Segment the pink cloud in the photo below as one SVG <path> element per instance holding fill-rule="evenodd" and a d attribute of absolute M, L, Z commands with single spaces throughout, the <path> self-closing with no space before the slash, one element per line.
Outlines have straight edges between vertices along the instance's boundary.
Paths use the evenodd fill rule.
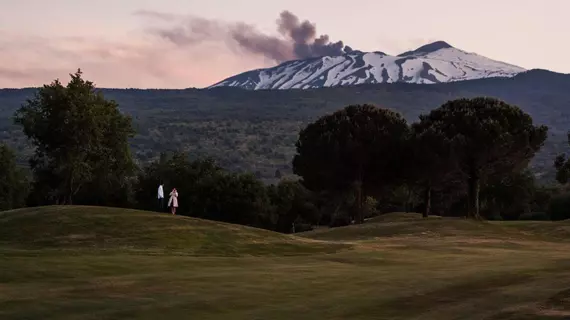
<path fill-rule="evenodd" d="M 225 22 L 192 16 L 148 11 L 138 11 L 133 14 L 142 22 L 141 27 L 134 32 L 121 35 L 109 34 L 109 38 L 80 36 L 66 37 L 43 37 L 26 34 L 4 33 L 0 38 L 0 59 L 6 67 L 0 71 L 0 87 L 37 86 L 51 81 L 55 78 L 67 78 L 69 73 L 81 68 L 87 77 L 101 87 L 183 88 L 192 86 L 201 87 L 212 84 L 238 73 L 252 69 L 274 65 L 278 62 L 324 55 L 339 55 L 344 53 L 343 41 L 330 42 L 328 35 L 317 35 L 316 25 L 307 20 L 302 21 L 290 11 L 283 11 L 276 21 L 276 35 L 265 34 L 252 25 L 241 22 Z"/>
<path fill-rule="evenodd" d="M 126 34 L 123 41 L 114 41 L 101 38 L 74 36 L 76 37 L 44 37 L 3 32 L 0 36 L 0 60 L 2 64 L 0 71 L 0 87 L 20 87 L 39 86 L 58 78 L 67 81 L 69 74 L 81 68 L 87 78 L 93 81 L 100 87 L 182 88 L 207 86 L 229 76 L 249 69 L 267 66 L 269 63 L 258 57 L 237 55 L 223 43 L 216 42 L 208 43 L 201 42 L 199 46 L 186 45 L 180 46 L 160 37 L 154 36 L 140 30 L 135 35 Z"/>

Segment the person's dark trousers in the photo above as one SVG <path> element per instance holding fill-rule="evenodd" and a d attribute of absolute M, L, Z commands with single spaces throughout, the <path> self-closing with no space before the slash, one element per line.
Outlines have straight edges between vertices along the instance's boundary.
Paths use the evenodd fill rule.
<path fill-rule="evenodd" d="M 158 198 L 158 204 L 160 213 L 161 212 L 165 210 L 164 203 L 164 198 Z"/>

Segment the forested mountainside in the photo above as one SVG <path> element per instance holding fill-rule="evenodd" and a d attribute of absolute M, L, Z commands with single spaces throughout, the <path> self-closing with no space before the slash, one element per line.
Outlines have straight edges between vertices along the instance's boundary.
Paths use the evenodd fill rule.
<path fill-rule="evenodd" d="M 367 84 L 363 85 L 301 90 L 260 90 L 254 91 L 231 88 L 170 90 L 102 89 L 106 97 L 114 99 L 120 104 L 121 110 L 133 117 L 138 133 L 131 143 L 139 161 L 144 162 L 157 157 L 161 151 L 176 150 L 187 150 L 192 157 L 212 156 L 223 166 L 231 170 L 255 172 L 259 176 L 269 180 L 275 177 L 276 170 L 285 175 L 291 171 L 291 159 L 295 151 L 294 144 L 300 129 L 312 120 L 350 104 L 369 103 L 399 111 L 411 122 L 416 120 L 420 114 L 425 113 L 449 100 L 461 97 L 490 96 L 498 98 L 519 106 L 533 117 L 535 122 L 548 125 L 550 129 L 546 145 L 533 162 L 533 170 L 545 181 L 553 175 L 552 165 L 555 154 L 567 150 L 566 134 L 570 127 L 570 76 L 542 70 L 532 70 L 510 78 L 493 78 L 427 85 L 402 83 L 388 84 Z M 13 125 L 12 115 L 26 99 L 34 94 L 35 88 L 21 89 L 0 89 L 0 140 L 5 141 L 18 150 L 22 160 L 30 152 L 20 128 Z"/>

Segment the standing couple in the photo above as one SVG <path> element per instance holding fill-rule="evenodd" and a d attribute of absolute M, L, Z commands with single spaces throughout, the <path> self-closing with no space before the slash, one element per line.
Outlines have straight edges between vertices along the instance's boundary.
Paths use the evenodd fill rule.
<path fill-rule="evenodd" d="M 167 206 L 170 207 L 172 215 L 176 215 L 176 210 L 178 206 L 178 193 L 176 189 L 174 187 L 170 193 L 170 197 Z M 158 188 L 158 198 L 159 210 L 162 211 L 164 207 L 164 197 L 163 184 L 161 183 Z"/>

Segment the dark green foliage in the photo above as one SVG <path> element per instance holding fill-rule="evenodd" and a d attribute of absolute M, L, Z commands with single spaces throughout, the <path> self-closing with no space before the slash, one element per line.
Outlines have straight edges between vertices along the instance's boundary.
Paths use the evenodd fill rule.
<path fill-rule="evenodd" d="M 403 115 L 368 105 L 353 105 L 326 116 L 321 115 L 337 109 L 346 101 L 361 103 L 376 101 L 402 111 L 409 119 L 456 95 L 471 97 L 475 91 L 454 91 L 454 88 L 476 88 L 486 81 L 432 86 L 389 85 L 279 92 L 248 92 L 226 88 L 207 91 L 193 90 L 107 90 L 105 94 L 125 102 L 121 109 L 134 117 L 139 135 L 129 140 L 138 157 L 144 163 L 136 178 L 127 142 L 133 133 L 129 117 L 121 115 L 115 102 L 106 100 L 78 71 L 66 88 L 57 81 L 39 90 L 17 113 L 16 120 L 37 149 L 31 162 L 34 173 L 34 182 L 29 204 L 40 204 L 58 202 L 130 207 L 136 203 L 141 209 L 166 210 L 157 208 L 157 189 L 160 182 L 165 182 L 165 197 L 174 186 L 180 193 L 180 214 L 289 232 L 309 229 L 315 224 L 337 226 L 363 222 L 364 218 L 391 211 L 423 211 L 426 216 L 431 212 L 442 215 L 460 215 L 479 207 L 474 191 L 481 190 L 481 214 L 488 219 L 531 219 L 533 212 L 551 212 L 560 199 L 549 200 L 556 191 L 537 187 L 532 174 L 523 171 L 546 138 L 546 127 L 535 126 L 529 115 L 498 100 L 486 98 L 462 99 L 448 102 L 408 128 Z M 300 182 L 284 180 L 267 188 L 262 182 L 277 182 L 291 173 L 291 168 L 304 179 Z M 291 166 L 297 129 L 320 116 L 301 131 L 296 145 L 297 153 Z M 558 175 L 566 163 L 566 158 L 557 160 Z M 184 150 L 169 157 L 166 151 Z M 215 162 L 204 155 L 215 156 Z M 18 146 L 17 138 L 10 143 Z M 521 83 L 520 77 L 511 81 Z"/>
<path fill-rule="evenodd" d="M 547 213 L 551 220 L 556 221 L 570 219 L 570 194 L 566 193 L 564 194 L 558 195 L 552 198 L 549 204 Z"/>
<path fill-rule="evenodd" d="M 557 74 L 541 70 L 533 70 L 508 79 L 499 78 L 430 85 L 400 84 L 376 84 L 307 90 L 265 90 L 252 92 L 235 88 L 168 90 L 101 89 L 105 96 L 118 102 L 122 111 L 132 116 L 138 134 L 131 141 L 133 156 L 146 164 L 159 158 L 160 152 L 180 149 L 188 152 L 195 158 L 214 157 L 223 168 L 238 172 L 261 172 L 265 181 L 277 183 L 274 174 L 278 168 L 284 176 L 291 173 L 291 160 L 295 153 L 294 145 L 299 129 L 322 116 L 349 105 L 370 103 L 400 112 L 410 122 L 414 122 L 420 114 L 426 113 L 449 100 L 482 96 L 495 97 L 519 106 L 532 117 L 536 123 L 549 125 L 551 135 L 543 148 L 532 162 L 533 173 L 544 173 L 540 177 L 541 183 L 554 179 L 554 171 L 552 167 L 552 154 L 567 151 L 566 132 L 570 126 L 570 76 Z M 26 147 L 25 138 L 18 127 L 13 125 L 10 120 L 14 112 L 26 98 L 31 98 L 37 89 L 0 89 L 0 141 L 4 141 L 17 151 L 21 165 L 34 152 Z"/>
<path fill-rule="evenodd" d="M 517 107 L 508 104 L 500 100 L 489 98 L 475 98 L 473 99 L 461 99 L 450 101 L 426 115 L 420 117 L 420 121 L 427 127 L 432 127 L 450 140 L 458 166 L 467 177 L 468 195 L 468 215 L 475 218 L 479 218 L 479 193 L 481 184 L 488 176 L 502 172 L 510 172 L 524 169 L 543 144 L 547 136 L 547 128 L 543 126 L 534 126 L 532 118 Z"/>
<path fill-rule="evenodd" d="M 296 181 L 283 180 L 276 185 L 272 185 L 268 187 L 268 193 L 275 213 L 277 214 L 276 231 L 286 233 L 292 232 L 293 225 L 296 232 L 302 231 L 296 226 L 301 226 L 305 224 L 312 225 L 318 224 L 320 219 L 320 212 L 316 205 L 315 195 L 305 188 L 300 182 Z"/>
<path fill-rule="evenodd" d="M 432 197 L 434 189 L 443 185 L 453 184 L 454 180 L 462 179 L 462 173 L 459 168 L 452 142 L 437 126 L 426 117 L 421 117 L 419 122 L 412 124 L 412 134 L 408 144 L 410 149 L 409 156 L 402 160 L 407 160 L 407 176 L 408 184 L 413 187 L 419 187 L 422 194 L 423 202 L 423 217 L 428 217 L 431 211 L 432 205 Z"/>
<path fill-rule="evenodd" d="M 178 212 L 181 214 L 190 214 L 191 210 L 198 210 L 191 207 L 191 199 L 198 198 L 197 189 L 198 182 L 205 177 L 220 173 L 223 170 L 210 159 L 202 159 L 194 161 L 190 161 L 187 154 L 181 153 L 175 153 L 171 155 L 163 153 L 158 161 L 153 162 L 147 166 L 139 173 L 137 185 L 135 191 L 135 199 L 138 204 L 139 208 L 150 210 L 158 210 L 157 195 L 159 183 L 164 183 L 164 194 L 167 201 L 172 188 L 176 188 L 180 195 Z M 162 209 L 166 212 L 166 207 Z"/>
<path fill-rule="evenodd" d="M 498 175 L 490 178 L 481 191 L 480 197 L 482 204 L 481 210 L 483 216 L 488 218 L 493 216 L 500 217 L 505 220 L 517 220 L 522 214 L 530 214 L 535 197 L 535 193 L 537 188 L 534 176 L 528 171 L 510 173 L 504 176 Z"/>
<path fill-rule="evenodd" d="M 557 182 L 563 185 L 567 185 L 570 178 L 570 158 L 567 158 L 565 153 L 563 153 L 558 155 L 555 159 L 554 164 L 556 171 L 556 178 Z M 567 135 L 568 141 L 568 145 L 570 145 L 570 131 Z"/>
<path fill-rule="evenodd" d="M 0 144 L 0 211 L 8 210 L 22 207 L 25 204 L 25 200 L 28 193 L 28 185 L 26 178 L 22 169 L 17 167 L 15 160 L 16 158 L 14 152 L 4 144 Z"/>
<path fill-rule="evenodd" d="M 271 211 L 271 205 L 265 187 L 261 181 L 251 174 L 240 174 L 225 172 L 220 173 L 209 176 L 199 180 L 197 184 L 198 193 L 193 197 L 191 197 L 191 215 L 194 216 L 213 220 L 272 229 L 276 222 L 276 218 Z"/>
<path fill-rule="evenodd" d="M 482 186 L 480 195 L 481 207 L 481 214 L 485 219 L 516 220 L 550 220 L 547 212 L 552 198 L 560 193 L 558 188 L 539 185 L 536 179 L 529 170 L 523 170 L 525 171 L 493 176 Z M 461 216 L 465 211 L 467 206 L 467 194 L 465 191 L 462 196 L 458 198 L 449 211 L 445 215 Z"/>
<path fill-rule="evenodd" d="M 160 160 L 149 165 L 139 175 L 135 196 L 140 208 L 150 210 L 157 210 L 157 192 L 160 181 L 164 183 L 164 189 L 166 201 L 172 188 L 176 188 L 179 193 L 179 207 L 176 213 L 220 221 L 267 228 L 271 229 L 275 224 L 276 218 L 273 214 L 265 186 L 260 181 L 250 174 L 239 174 L 227 172 L 219 167 L 210 159 L 206 159 L 191 161 L 185 153 L 175 153 L 170 157 L 163 155 Z"/>
<path fill-rule="evenodd" d="M 134 173 L 135 167 L 129 150 L 128 139 L 134 135 L 130 117 L 121 114 L 116 102 L 105 99 L 101 92 L 96 92 L 93 83 L 82 79 L 80 71 L 71 76 L 71 80 L 65 87 L 57 80 L 43 87 L 16 112 L 15 123 L 21 126 L 24 133 L 35 148 L 30 164 L 34 174 L 33 193 L 34 198 L 30 200 L 36 204 L 60 203 L 65 204 L 124 204 L 124 200 L 108 198 L 119 196 L 125 198 L 125 194 L 116 194 L 122 190 L 128 190 L 128 177 Z"/>
<path fill-rule="evenodd" d="M 559 194 L 559 190 L 557 188 L 545 186 L 540 186 L 536 185 L 534 190 L 534 194 L 533 198 L 531 202 L 531 212 L 546 212 L 549 204 L 553 196 Z"/>
<path fill-rule="evenodd" d="M 341 193 L 352 190 L 356 196 L 356 212 L 355 221 L 360 224 L 363 220 L 362 206 L 366 196 L 374 193 L 399 178 L 400 166 L 397 159 L 404 155 L 404 146 L 409 134 L 408 126 L 404 118 L 399 114 L 390 110 L 378 108 L 370 105 L 356 105 L 347 107 L 330 115 L 322 117 L 302 130 L 296 145 L 297 153 L 293 160 L 293 169 L 295 174 L 303 177 L 303 182 L 310 190 L 319 191 L 325 190 Z"/>

